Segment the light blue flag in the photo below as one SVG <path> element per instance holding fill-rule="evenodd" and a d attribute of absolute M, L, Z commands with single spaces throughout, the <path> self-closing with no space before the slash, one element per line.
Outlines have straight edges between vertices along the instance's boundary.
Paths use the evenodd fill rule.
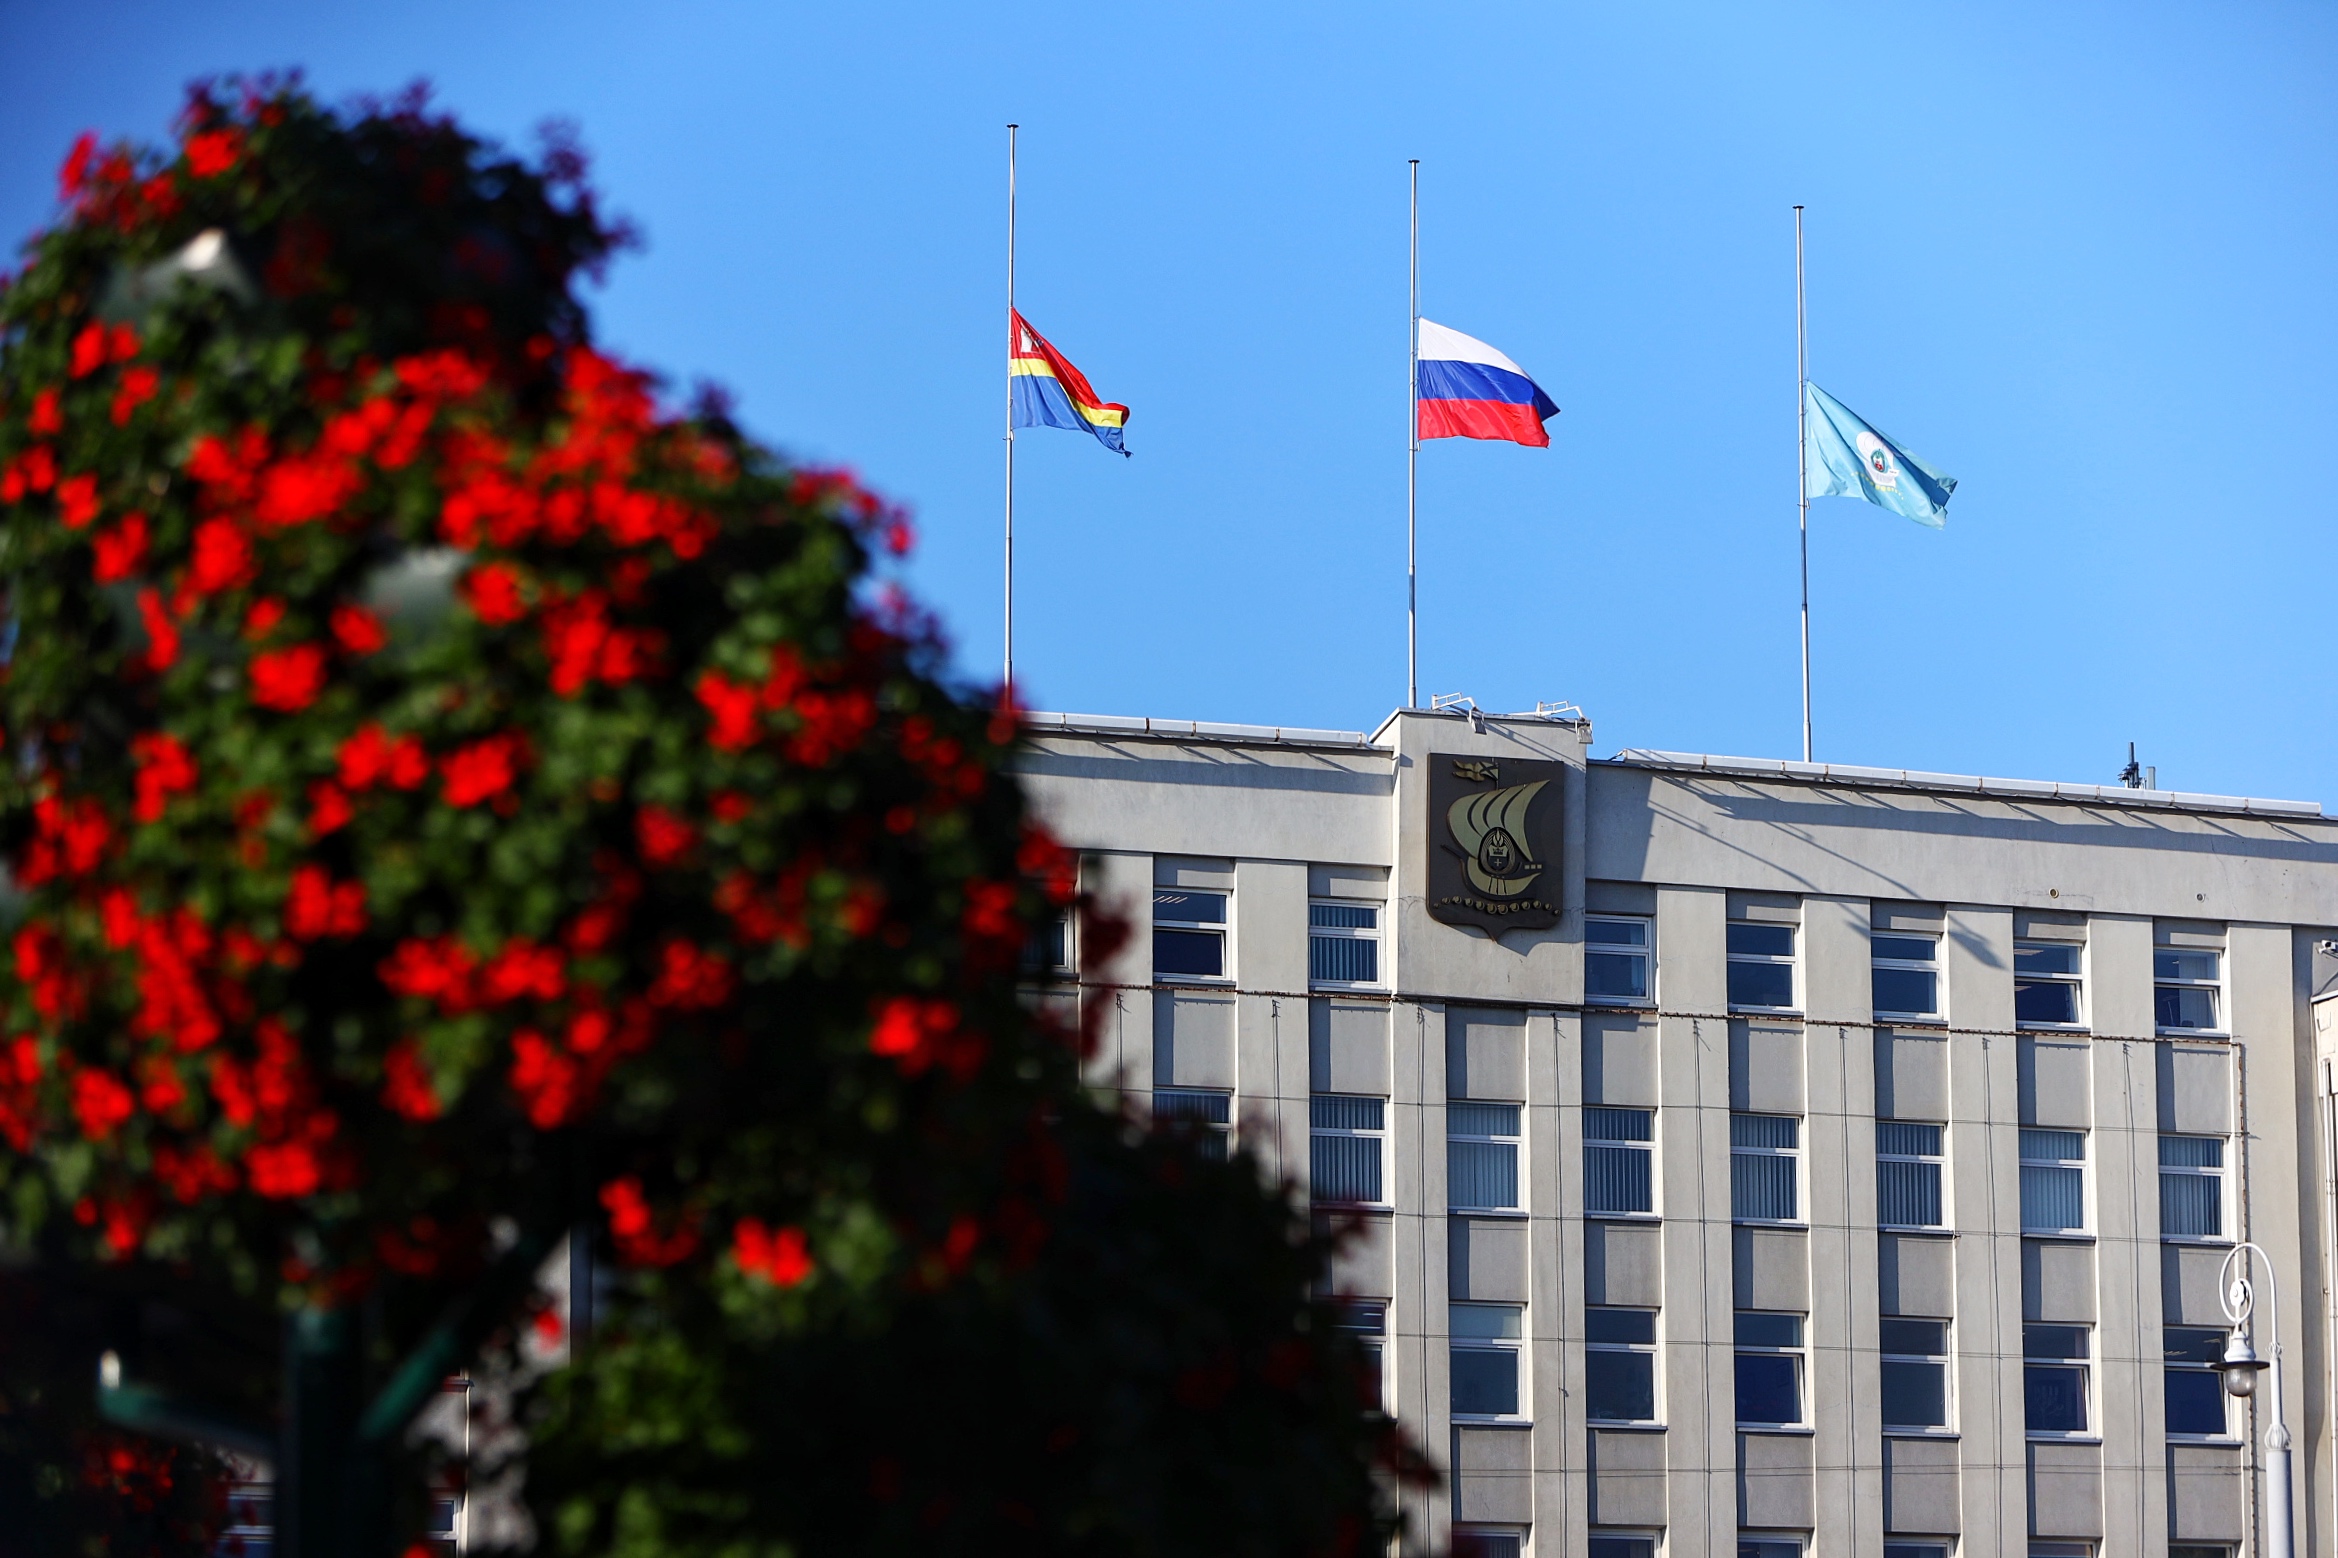
<path fill-rule="evenodd" d="M 1806 497 L 1838 495 L 1861 498 L 1935 529 L 1944 525 L 1947 504 L 1957 484 L 1956 479 L 1938 473 L 1877 432 L 1870 425 L 1816 385 L 1807 381 Z"/>

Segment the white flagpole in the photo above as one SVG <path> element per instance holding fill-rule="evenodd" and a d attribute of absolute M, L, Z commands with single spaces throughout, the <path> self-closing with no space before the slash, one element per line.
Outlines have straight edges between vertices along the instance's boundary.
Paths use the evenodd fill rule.
<path fill-rule="evenodd" d="M 1408 709 L 1419 707 L 1417 660 L 1417 508 L 1419 296 L 1418 215 L 1418 159 L 1410 159 L 1411 204 L 1410 227 L 1410 293 L 1408 393 Z"/>
<path fill-rule="evenodd" d="M 1795 227 L 1798 396 L 1798 491 L 1800 522 L 1802 602 L 1801 609 L 1802 694 L 1803 713 L 1802 758 L 1806 763 L 1813 761 L 1811 702 L 1809 587 L 1808 564 L 1807 423 L 1807 338 L 1804 272 L 1803 205 L 1794 205 Z"/>
<path fill-rule="evenodd" d="M 1008 195 L 1007 296 L 1010 315 L 1010 358 L 1007 367 L 1005 453 L 1004 635 L 1004 667 L 1002 693 L 1011 697 L 1013 680 L 1013 580 L 1014 421 L 1013 353 L 1019 343 L 1015 338 L 1016 139 L 1019 126 L 1009 122 Z"/>

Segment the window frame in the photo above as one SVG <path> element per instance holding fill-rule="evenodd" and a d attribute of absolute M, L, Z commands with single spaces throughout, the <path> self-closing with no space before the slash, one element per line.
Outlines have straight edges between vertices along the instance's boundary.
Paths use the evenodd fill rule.
<path fill-rule="evenodd" d="M 1452 1529 L 1451 1558 L 1489 1558 L 1492 1552 L 1506 1552 L 1506 1558 L 1521 1558 L 1525 1551 L 1528 1531 L 1526 1527 L 1484 1522 L 1456 1522 Z M 1486 1539 L 1491 1539 L 1492 1547 L 1476 1545 Z"/>
<path fill-rule="evenodd" d="M 1896 1540 L 1887 1538 L 1883 1545 L 1883 1558 L 1952 1558 L 1952 1541 L 1945 1538 L 1919 1538 Z"/>
<path fill-rule="evenodd" d="M 1235 981 L 1233 966 L 1235 895 L 1231 888 L 1187 888 L 1157 885 L 1154 889 L 1152 931 L 1154 935 L 1152 977 L 1156 984 L 1196 985 L 1206 987 L 1232 985 Z M 1159 934 L 1165 930 L 1175 933 L 1214 935 L 1218 943 L 1220 972 L 1214 975 L 1163 971 L 1159 965 Z M 1163 917 L 1161 901 L 1164 895 L 1197 895 L 1215 897 L 1221 901 L 1220 917 L 1217 921 Z"/>
<path fill-rule="evenodd" d="M 1314 1204 L 1372 1209 L 1389 1207 L 1392 1203 L 1388 1195 L 1387 1153 L 1389 1100 L 1379 1095 L 1327 1093 L 1309 1094 L 1309 1131 L 1310 1155 L 1309 1200 Z M 1377 1198 L 1366 1200 L 1340 1198 L 1326 1199 L 1316 1190 L 1319 1182 L 1314 1153 L 1314 1144 L 1321 1139 L 1368 1140 L 1376 1143 L 1374 1176 L 1382 1193 Z M 1331 1100 L 1367 1102 L 1379 1105 L 1380 1124 L 1376 1127 L 1324 1123 L 1318 1118 L 1317 1100 Z"/>
<path fill-rule="evenodd" d="M 1882 1316 L 1881 1326 L 1900 1324 L 1938 1325 L 1941 1348 L 1936 1354 L 1893 1351 L 1885 1346 L 1879 1325 L 1878 1351 L 1879 1379 L 1882 1365 L 1907 1364 L 1934 1367 L 1940 1372 L 1941 1424 L 1894 1423 L 1885 1418 L 1881 1430 L 1891 1437 L 1958 1437 L 1954 1380 L 1954 1353 L 1949 1320 L 1917 1316 Z M 1888 1392 L 1879 1392 L 1879 1418 L 1883 1410 L 1881 1402 L 1888 1399 Z"/>
<path fill-rule="evenodd" d="M 1729 920 L 1725 928 L 1725 989 L 1728 1009 L 1733 1012 L 1788 1014 L 1801 1012 L 1804 992 L 1799 957 L 1802 946 L 1799 924 L 1775 921 Z M 1740 1002 L 1734 993 L 1726 990 L 1728 970 L 1738 966 L 1786 967 L 1789 971 L 1789 1002 L 1775 1006 Z M 1791 939 L 1792 951 L 1784 955 L 1743 952 L 1728 946 L 1729 934 L 1740 926 L 1785 931 Z"/>
<path fill-rule="evenodd" d="M 1337 1329 L 1355 1338 L 1369 1358 L 1372 1382 L 1372 1398 L 1375 1408 L 1386 1413 L 1385 1353 L 1387 1338 L 1388 1301 L 1376 1299 L 1343 1299 L 1339 1306 Z"/>
<path fill-rule="evenodd" d="M 1800 1172 L 1805 1146 L 1802 1130 L 1803 1116 L 1732 1110 L 1730 1115 L 1731 1223 L 1764 1226 L 1807 1227 L 1805 1177 Z M 1783 1158 L 1788 1160 L 1794 1203 L 1792 1215 L 1784 1217 L 1744 1215 L 1740 1213 L 1736 1167 L 1740 1158 Z M 1755 1144 L 1739 1145 L 1737 1125 L 1738 1120 L 1786 1121 L 1792 1124 L 1793 1144 L 1787 1147 L 1774 1147 Z"/>
<path fill-rule="evenodd" d="M 2075 1239 L 2093 1238 L 2091 1154 L 2091 1130 L 2058 1127 L 2018 1126 L 2017 1131 L 2017 1209 L 2021 1232 L 2024 1236 Z M 2079 1223 L 2074 1226 L 2055 1226 L 2031 1223 L 2027 1187 L 2030 1170 L 2075 1170 L 2079 1176 Z M 2032 1139 L 2045 1136 L 2068 1136 L 2078 1138 L 2081 1156 L 2073 1159 L 2032 1155 Z"/>
<path fill-rule="evenodd" d="M 1646 1357 L 1648 1370 L 1651 1416 L 1640 1418 L 1594 1416 L 1587 1361 L 1584 1394 L 1586 1422 L 1597 1426 L 1655 1430 L 1665 1426 L 1660 1365 L 1662 1353 L 1661 1310 L 1641 1306 L 1623 1305 L 1584 1305 L 1585 1358 L 1593 1354 Z M 1591 1340 L 1591 1314 L 1605 1312 L 1627 1312 L 1650 1317 L 1650 1338 L 1646 1341 Z"/>
<path fill-rule="evenodd" d="M 1448 1301 L 1448 1399 L 1450 1419 L 1458 1423 L 1532 1424 L 1531 1378 L 1526 1367 L 1526 1304 Z M 1452 1368 L 1453 1355 L 1464 1352 L 1506 1353 L 1512 1361 L 1516 1407 L 1510 1414 L 1465 1412 L 1453 1405 Z M 1453 1321 L 1456 1311 L 1506 1311 L 1517 1317 L 1516 1336 L 1506 1337 L 1462 1336 Z"/>
<path fill-rule="evenodd" d="M 2098 1425 L 2099 1392 L 2093 1353 L 2096 1327 L 2092 1323 L 2024 1322 L 2022 1355 L 2025 1403 L 2025 1438 L 2053 1442 L 2100 1442 L 2101 1435 Z M 2029 1424 L 2027 1397 L 2031 1370 L 2075 1371 L 2080 1381 L 2083 1425 L 2076 1430 L 2042 1429 Z M 2031 1353 L 2031 1337 L 2034 1332 L 2069 1331 L 2082 1337 L 2086 1346 L 2082 1355 Z"/>
<path fill-rule="evenodd" d="M 1157 1087 L 1151 1090 L 1150 1113 L 1157 1129 L 1166 1121 L 1171 1128 L 1191 1135 L 1198 1142 L 1213 1140 L 1220 1144 L 1224 1156 L 1219 1161 L 1230 1160 L 1235 1150 L 1234 1137 L 1236 1118 L 1234 1090 L 1185 1087 Z M 1183 1100 L 1223 1100 L 1224 1118 L 1220 1119 L 1206 1108 L 1194 1114 L 1175 1110 L 1165 1111 L 1160 1107 L 1164 1098 Z"/>
<path fill-rule="evenodd" d="M 1600 913 L 1586 913 L 1583 940 L 1585 963 L 1585 1002 L 1591 1004 L 1637 1007 L 1654 1007 L 1657 1003 L 1655 956 L 1655 921 L 1653 916 Z M 1635 958 L 1641 965 L 1643 994 L 1636 996 L 1594 992 L 1591 987 L 1590 960 L 1594 955 Z M 1627 924 L 1641 927 L 1643 938 L 1636 946 L 1629 943 L 1594 941 L 1593 927 L 1600 924 Z"/>
<path fill-rule="evenodd" d="M 1309 988 L 1325 990 L 1378 990 L 1386 987 L 1386 970 L 1384 930 L 1385 902 L 1338 898 L 1317 897 L 1309 899 Z M 1315 953 L 1317 942 L 1360 941 L 1372 946 L 1373 976 L 1365 980 L 1344 980 L 1317 975 Z M 1317 923 L 1318 910 L 1365 911 L 1372 915 L 1373 923 L 1367 927 L 1323 925 Z"/>
<path fill-rule="evenodd" d="M 1737 1539 L 1737 1552 L 1740 1558 L 1806 1558 L 1808 1546 L 1799 1535 L 1771 1533 L 1754 1533 L 1741 1531 Z"/>
<path fill-rule="evenodd" d="M 1661 1533 L 1653 1531 L 1599 1529 L 1587 1533 L 1586 1558 L 1610 1558 L 1619 1553 L 1625 1558 L 1655 1558 L 1661 1542 Z M 1605 1553 L 1594 1544 L 1612 1544 Z M 1636 1551 L 1627 1544 L 1641 1544 Z"/>
<path fill-rule="evenodd" d="M 2218 1363 L 2214 1361 L 2173 1358 L 2166 1339 L 2169 1332 L 2188 1331 L 2216 1339 L 2211 1351 L 2220 1359 L 2230 1329 L 2222 1327 L 2163 1325 L 2163 1406 L 2166 1377 L 2170 1375 L 2205 1375 L 2213 1382 L 2224 1425 L 2221 1429 L 2207 1434 L 2166 1428 L 2163 1412 L 2163 1430 L 2170 1441 L 2180 1443 L 2230 1444 L 2246 1436 L 2233 1433 L 2233 1405 L 2226 1392 Z"/>
<path fill-rule="evenodd" d="M 1799 1312 L 1738 1309 L 1733 1311 L 1733 1336 L 1732 1402 L 1734 1426 L 1740 1431 L 1808 1431 L 1812 1430 L 1808 1356 L 1809 1336 L 1808 1315 Z M 1736 1362 L 1748 1357 L 1784 1357 L 1792 1360 L 1798 1417 L 1793 1420 L 1758 1420 L 1736 1416 Z M 1797 1341 L 1791 1345 L 1748 1343 L 1742 1339 L 1742 1318 L 1748 1315 L 1793 1319 Z"/>
<path fill-rule="evenodd" d="M 2227 1002 L 2224 986 L 2227 961 L 2224 949 L 2154 945 L 2153 949 L 2155 1028 L 2157 1034 L 2176 1037 L 2224 1035 L 2228 1033 Z M 2208 994 L 2214 1022 L 2205 1027 L 2166 1023 L 2159 1020 L 2159 993 L 2164 990 L 2205 990 Z M 2162 974 L 2160 964 L 2162 957 L 2207 956 L 2215 961 L 2216 973 L 2213 978 L 2202 980 Z"/>
<path fill-rule="evenodd" d="M 1954 1227 L 1948 1201 L 1949 1179 L 1945 1172 L 1946 1122 L 1908 1121 L 1879 1119 L 1875 1121 L 1876 1135 L 1875 1155 L 1878 1167 L 1877 1204 L 1878 1228 L 1891 1231 L 1940 1232 Z M 1933 1178 L 1932 1197 L 1938 1209 L 1939 1221 L 1932 1223 L 1893 1222 L 1884 1219 L 1883 1165 L 1888 1163 L 1931 1168 Z M 1921 1128 L 1935 1131 L 1937 1138 L 1934 1151 L 1928 1154 L 1886 1150 L 1884 1132 L 1887 1127 Z"/>
<path fill-rule="evenodd" d="M 1524 1104 L 1505 1101 L 1469 1099 L 1449 1099 L 1445 1110 L 1447 1153 L 1447 1211 L 1474 1214 L 1525 1215 L 1526 1178 L 1523 1151 Z M 1489 1205 L 1459 1202 L 1455 1199 L 1458 1176 L 1453 1173 L 1453 1149 L 1456 1143 L 1467 1145 L 1504 1146 L 1510 1149 L 1512 1199 L 1509 1205 Z M 1454 1105 L 1476 1108 L 1507 1109 L 1515 1112 L 1515 1133 L 1502 1135 L 1457 1132 L 1454 1127 Z"/>
<path fill-rule="evenodd" d="M 1884 1007 L 1879 1001 L 1871 1002 L 1873 1017 L 1904 1022 L 1942 1024 L 1946 1017 L 1942 999 L 1942 971 L 1939 958 L 1940 936 L 1931 933 L 1871 930 L 1871 997 L 1873 992 L 1873 975 L 1876 971 L 1922 973 L 1930 977 L 1933 997 L 1931 1008 L 1921 1011 Z M 1929 956 L 1921 961 L 1880 956 L 1875 950 L 1877 943 L 1885 941 L 1923 942 L 1930 949 Z"/>
<path fill-rule="evenodd" d="M 2160 1235 L 2164 1242 L 2226 1246 L 2233 1242 L 2234 1209 L 2232 1205 L 2233 1179 L 2229 1169 L 2230 1137 L 2211 1133 L 2163 1132 L 2159 1134 L 2160 1149 L 2159 1174 L 2161 1190 Z M 2170 1178 L 2206 1178 L 2215 1180 L 2218 1230 L 2215 1234 L 2172 1233 L 2167 1226 L 2166 1181 Z M 2213 1165 L 2170 1164 L 2166 1160 L 2165 1143 L 2171 1140 L 2200 1141 L 2216 1144 L 2218 1162 Z"/>
<path fill-rule="evenodd" d="M 1660 1220 L 1655 1131 L 1658 1111 L 1653 1108 L 1601 1105 L 1583 1105 L 1581 1118 L 1584 1155 L 1583 1216 L 1605 1220 Z M 1644 1209 L 1594 1208 L 1590 1203 L 1590 1188 L 1593 1182 L 1592 1155 L 1595 1151 L 1636 1152 L 1645 1160 L 1648 1206 Z M 1647 1136 L 1639 1138 L 1591 1135 L 1594 1117 L 1625 1114 L 1646 1116 Z"/>
<path fill-rule="evenodd" d="M 2013 944 L 2017 1029 L 2053 1032 L 2088 1032 L 2090 1016 L 2087 991 L 2090 943 L 2043 939 L 2017 940 Z M 2057 984 L 2073 989 L 2072 1004 L 2075 1017 L 2068 1021 L 2021 1018 L 2018 1014 L 2019 987 L 2024 982 Z M 2047 951 L 2076 951 L 2076 971 L 2071 973 L 2031 971 L 2025 974 L 2019 966 L 2023 952 Z"/>

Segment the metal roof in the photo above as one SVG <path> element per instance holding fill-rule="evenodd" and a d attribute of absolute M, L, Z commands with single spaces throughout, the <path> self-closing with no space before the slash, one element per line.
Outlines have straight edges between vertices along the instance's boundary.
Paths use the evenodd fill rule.
<path fill-rule="evenodd" d="M 2044 800 L 2085 804 L 2291 818 L 2323 816 L 2319 802 L 2239 797 L 2128 788 L 2122 786 L 2011 779 L 1784 760 L 1626 749 L 1598 761 L 1616 765 L 1740 778 L 1758 778 L 1977 795 L 2006 800 Z"/>

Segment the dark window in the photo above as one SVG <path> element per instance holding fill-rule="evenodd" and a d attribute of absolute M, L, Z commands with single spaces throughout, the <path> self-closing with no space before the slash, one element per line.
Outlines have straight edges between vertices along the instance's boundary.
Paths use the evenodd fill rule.
<path fill-rule="evenodd" d="M 1645 1000 L 1651 992 L 1650 922 L 1644 919 L 1591 918 L 1586 921 L 1585 981 L 1587 997 L 1594 999 L 1636 1001 Z"/>
<path fill-rule="evenodd" d="M 1801 1371 L 1802 1320 L 1799 1315 L 1740 1311 L 1735 1316 L 1735 1404 L 1737 1421 L 1748 1424 L 1798 1424 L 1802 1422 Z"/>
<path fill-rule="evenodd" d="M 1385 1100 L 1373 1096 L 1316 1094 L 1311 1099 L 1310 1194 L 1318 1202 L 1379 1203 L 1384 1199 L 1382 1163 L 1385 1134 Z"/>
<path fill-rule="evenodd" d="M 1452 1558 L 1519 1558 L 1522 1548 L 1521 1534 L 1514 1530 L 1499 1530 L 1456 1526 L 1453 1531 Z"/>
<path fill-rule="evenodd" d="M 1451 1363 L 1452 1409 L 1456 1414 L 1506 1416 L 1518 1414 L 1518 1361 L 1516 1352 L 1454 1348 Z"/>
<path fill-rule="evenodd" d="M 1310 980 L 1320 983 L 1369 984 L 1378 982 L 1378 906 L 1363 904 L 1319 901 L 1310 905 Z"/>
<path fill-rule="evenodd" d="M 2076 1026 L 2081 1020 L 2080 988 L 2082 949 L 2072 943 L 2017 944 L 2015 950 L 2015 1014 L 2018 1022 Z"/>
<path fill-rule="evenodd" d="M 1654 1558 L 1655 1550 L 1654 1539 L 1645 1537 L 1595 1536 L 1589 1538 L 1587 1546 L 1587 1558 Z"/>
<path fill-rule="evenodd" d="M 1738 1558 L 1803 1558 L 1804 1547 L 1800 1541 L 1791 1539 L 1740 1538 L 1737 1548 Z"/>
<path fill-rule="evenodd" d="M 1946 1428 L 1947 1424 L 1947 1326 L 1945 1321 L 1885 1317 L 1879 1324 L 1882 1420 L 1887 1428 Z"/>
<path fill-rule="evenodd" d="M 1937 1227 L 1942 1225 L 1942 1125 L 1880 1120 L 1875 1125 L 1878 1163 L 1878 1222 L 1886 1227 Z"/>
<path fill-rule="evenodd" d="M 1595 1214 L 1643 1214 L 1653 1212 L 1652 1162 L 1653 1110 L 1585 1106 L 1582 1114 L 1585 1145 L 1585 1212 Z"/>
<path fill-rule="evenodd" d="M 2213 950 L 2160 948 L 2154 956 L 2156 1022 L 2162 1029 L 2219 1030 L 2218 1002 L 2221 955 Z"/>
<path fill-rule="evenodd" d="M 1222 978 L 1225 974 L 1225 933 L 1227 894 L 1159 888 L 1154 893 L 1154 970 L 1157 975 L 1196 978 Z"/>
<path fill-rule="evenodd" d="M 1931 1015 L 1938 1013 L 1936 943 L 1928 937 L 1875 934 L 1871 938 L 1873 1008 L 1878 1014 Z"/>
<path fill-rule="evenodd" d="M 1656 1418 L 1654 1380 L 1656 1315 L 1653 1310 L 1589 1307 L 1585 1311 L 1587 1416 L 1594 1421 L 1652 1421 Z"/>
<path fill-rule="evenodd" d="M 1169 1130 L 1190 1136 L 1204 1156 L 1223 1162 L 1229 1153 L 1231 1132 L 1231 1095 L 1223 1092 L 1156 1090 L 1153 1096 L 1154 1120 Z"/>
<path fill-rule="evenodd" d="M 1733 1006 L 1791 1009 L 1795 1004 L 1794 954 L 1795 950 L 1795 927 L 1784 925 L 1730 922 L 1726 932 L 1728 999 Z"/>
<path fill-rule="evenodd" d="M 2228 1333 L 2220 1328 L 2168 1327 L 2163 1332 L 2165 1370 L 2164 1375 L 2165 1428 L 2168 1434 L 2220 1436 L 2228 1432 L 2224 1390 L 2217 1366 L 2221 1360 Z"/>
<path fill-rule="evenodd" d="M 1790 1221 L 1799 1217 L 1798 1182 L 1799 1117 L 1737 1113 L 1731 1115 L 1731 1161 L 1732 1217 L 1739 1220 Z"/>
<path fill-rule="evenodd" d="M 2087 1326 L 2041 1325 L 2024 1326 L 2024 1386 L 2026 1427 L 2029 1432 L 2044 1434 L 2075 1434 L 2089 1432 L 2088 1383 L 2089 1334 Z"/>

